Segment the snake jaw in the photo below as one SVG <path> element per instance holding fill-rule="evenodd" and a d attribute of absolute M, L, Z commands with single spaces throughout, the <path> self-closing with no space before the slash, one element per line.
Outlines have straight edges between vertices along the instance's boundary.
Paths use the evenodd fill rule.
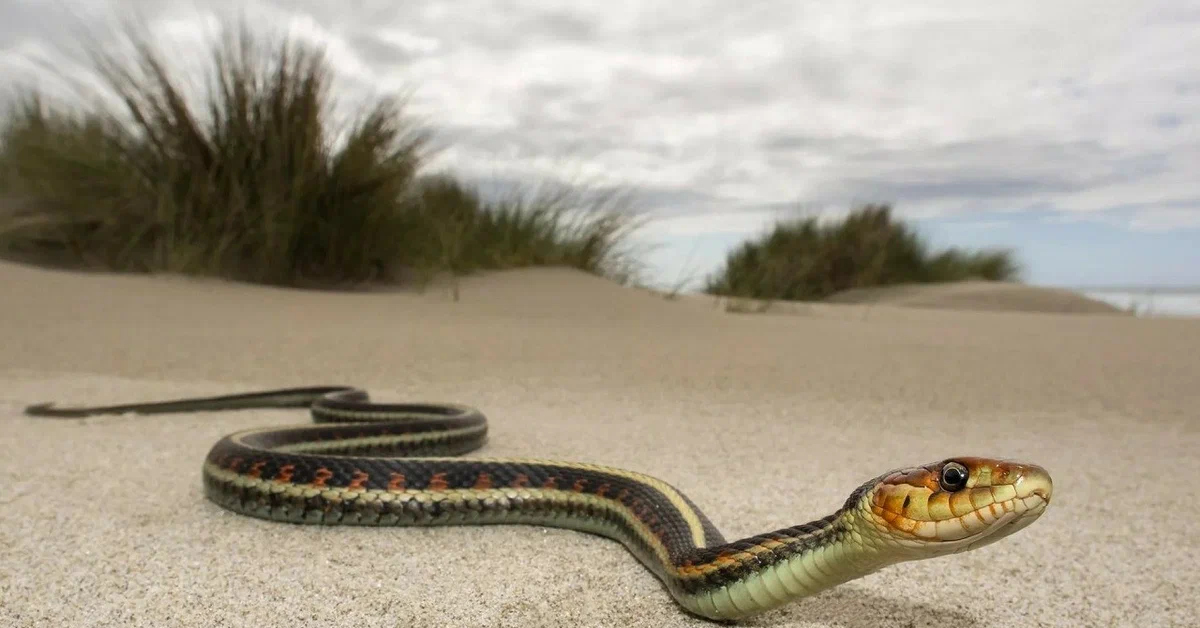
<path fill-rule="evenodd" d="M 1045 511 L 1052 495 L 1052 481 L 1048 472 L 1038 465 L 1005 460 L 970 457 L 960 457 L 891 472 L 880 477 L 860 502 L 861 519 L 867 521 L 880 544 L 894 548 L 907 559 L 957 553 L 987 545 L 1027 527 Z M 966 478 L 959 485 L 947 486 L 943 472 L 949 465 L 966 470 Z"/>

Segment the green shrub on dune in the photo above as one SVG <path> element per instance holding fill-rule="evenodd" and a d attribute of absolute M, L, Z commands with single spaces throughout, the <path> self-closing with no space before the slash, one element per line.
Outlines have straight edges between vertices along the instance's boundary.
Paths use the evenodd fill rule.
<path fill-rule="evenodd" d="M 722 268 L 708 279 L 705 292 L 715 295 L 774 300 L 818 300 L 847 289 L 910 283 L 946 282 L 970 279 L 1009 280 L 1016 278 L 1019 270 L 1010 251 L 1002 250 L 967 252 L 952 248 L 934 254 L 912 228 L 894 218 L 889 205 L 868 205 L 856 209 L 839 222 L 824 223 L 813 217 L 778 223 L 773 230 L 757 240 L 747 241 L 728 255 Z"/>

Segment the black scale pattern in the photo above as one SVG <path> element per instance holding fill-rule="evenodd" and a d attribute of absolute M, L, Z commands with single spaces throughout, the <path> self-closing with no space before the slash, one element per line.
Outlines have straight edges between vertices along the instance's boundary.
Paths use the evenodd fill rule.
<path fill-rule="evenodd" d="M 529 488 L 550 488 L 594 494 L 603 489 L 605 496 L 619 501 L 628 507 L 662 540 L 674 558 L 682 558 L 693 549 L 689 526 L 677 510 L 655 489 L 621 476 L 566 466 L 486 462 L 471 460 L 430 462 L 401 458 L 338 457 L 319 455 L 291 454 L 245 448 L 225 439 L 210 452 L 209 462 L 240 473 L 247 473 L 253 466 L 259 478 L 269 479 L 280 476 L 281 471 L 290 466 L 289 481 L 294 484 L 305 485 L 317 480 L 323 469 L 329 471 L 323 482 L 328 487 L 347 487 L 361 472 L 366 474 L 364 489 L 387 490 L 396 473 L 403 474 L 405 488 L 426 490 L 435 483 L 435 474 L 445 489 L 475 488 L 485 473 L 492 488 L 511 487 L 523 476 L 523 484 Z M 709 543 L 723 541 L 713 528 Z M 436 520 L 442 506 L 434 504 L 431 513 Z"/>
<path fill-rule="evenodd" d="M 363 488 L 386 490 L 395 472 L 403 475 L 405 489 L 428 489 L 436 482 L 448 489 L 477 487 L 482 473 L 487 475 L 491 488 L 511 487 L 523 476 L 523 485 L 532 489 L 547 487 L 596 495 L 604 486 L 604 496 L 622 502 L 662 541 L 675 565 L 707 563 L 721 555 L 745 551 L 772 539 L 784 544 L 767 553 L 758 553 L 702 577 L 667 583 L 689 593 L 728 583 L 840 536 L 837 513 L 813 522 L 727 543 L 707 518 L 693 506 L 706 531 L 706 547 L 695 547 L 686 520 L 658 490 L 625 477 L 569 466 L 463 460 L 431 462 L 400 457 L 379 458 L 292 454 L 245 447 L 225 438 L 211 450 L 208 462 L 244 474 L 256 463 L 259 478 L 273 478 L 290 465 L 290 482 L 299 486 L 311 483 L 326 469 L 325 486 L 342 488 L 366 474 Z M 562 504 L 538 497 L 496 500 L 450 501 L 341 502 L 333 505 L 320 495 L 304 498 L 283 492 L 270 494 L 205 478 L 211 499 L 238 512 L 278 520 L 329 525 L 441 525 L 549 519 L 564 513 Z M 653 548 L 625 518 L 609 510 L 579 504 L 566 511 L 568 517 L 603 521 L 618 531 L 617 539 L 653 571 L 661 573 Z M 354 436 L 369 436 L 389 429 L 382 424 L 375 426 L 346 426 L 332 429 L 354 430 Z M 449 448 L 470 452 L 482 443 L 454 444 Z M 280 433 L 279 442 L 298 442 L 297 434 Z M 427 447 L 417 455 L 429 455 Z M 390 455 L 413 453 L 389 451 Z M 315 428 L 296 428 L 304 432 Z"/>

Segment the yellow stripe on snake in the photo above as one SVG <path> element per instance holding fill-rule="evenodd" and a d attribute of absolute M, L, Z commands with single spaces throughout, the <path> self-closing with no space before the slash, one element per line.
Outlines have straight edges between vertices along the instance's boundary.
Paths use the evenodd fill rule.
<path fill-rule="evenodd" d="M 207 497 L 218 505 L 244 515 L 297 524 L 395 526 L 528 524 L 566 528 L 602 535 L 618 541 L 663 582 L 670 595 L 688 612 L 712 620 L 746 618 L 898 563 L 959 553 L 998 541 L 1032 524 L 1049 505 L 1053 484 L 1046 470 L 1034 464 L 977 457 L 957 457 L 882 473 L 860 485 L 832 514 L 810 522 L 728 542 L 691 500 L 662 480 L 625 470 L 589 464 L 533 459 L 469 459 L 456 457 L 481 447 L 486 440 L 487 420 L 474 408 L 451 404 L 372 404 L 364 391 L 347 387 L 313 387 L 113 406 L 59 409 L 46 403 L 26 408 L 30 416 L 83 417 L 97 414 L 182 412 L 260 407 L 308 407 L 316 424 L 248 430 L 225 436 L 211 448 L 201 471 Z"/>

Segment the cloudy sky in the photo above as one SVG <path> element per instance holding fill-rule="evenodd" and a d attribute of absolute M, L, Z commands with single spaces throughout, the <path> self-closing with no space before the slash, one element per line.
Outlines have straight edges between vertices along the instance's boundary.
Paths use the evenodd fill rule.
<path fill-rule="evenodd" d="M 889 202 L 939 245 L 1014 247 L 1025 264 L 1027 280 L 1045 284 L 1200 284 L 1200 0 L 884 2 L 743 1 L 524 1 L 266 0 L 235 3 L 218 0 L 6 0 L 0 4 L 0 82 L 30 75 L 29 58 L 55 58 L 77 41 L 77 26 L 139 11 L 180 52 L 200 51 L 214 15 L 236 5 L 257 24 L 322 43 L 342 82 L 342 101 L 401 91 L 444 148 L 437 165 L 486 181 L 535 181 L 555 178 L 632 189 L 637 207 L 654 217 L 640 236 L 657 247 L 650 259 L 657 279 L 667 283 L 714 270 L 731 246 L 798 212 L 836 214 L 862 202 Z"/>

